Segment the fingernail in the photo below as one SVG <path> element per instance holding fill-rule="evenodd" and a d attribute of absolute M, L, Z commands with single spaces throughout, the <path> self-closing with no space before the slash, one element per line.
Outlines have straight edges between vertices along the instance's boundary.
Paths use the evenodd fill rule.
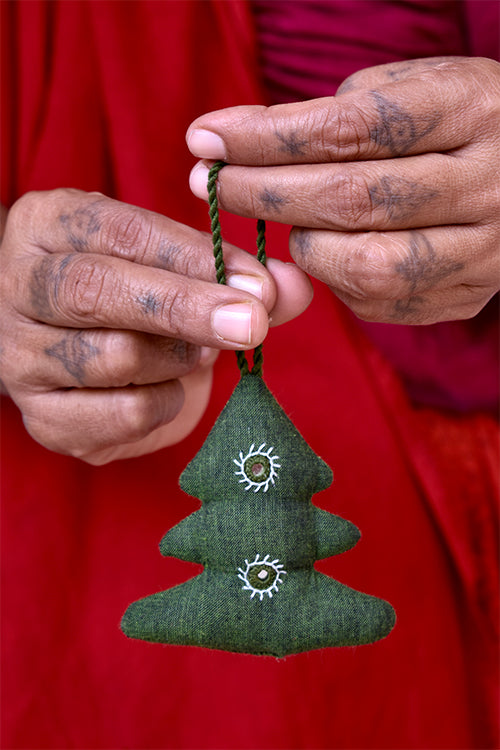
<path fill-rule="evenodd" d="M 214 159 L 226 159 L 226 153 L 225 145 L 222 139 L 213 132 L 201 129 L 191 131 L 188 137 L 187 143 L 188 147 L 193 154 L 201 158 Z"/>
<path fill-rule="evenodd" d="M 234 288 L 244 291 L 251 294 L 259 299 L 263 300 L 263 280 L 255 276 L 240 274 L 232 274 L 227 277 L 227 285 Z"/>
<path fill-rule="evenodd" d="M 216 309 L 213 316 L 213 328 L 218 336 L 226 341 L 247 346 L 251 343 L 252 327 L 252 305 L 247 303 L 234 303 Z"/>
<path fill-rule="evenodd" d="M 203 163 L 198 163 L 192 170 L 189 177 L 189 186 L 194 195 L 204 200 L 208 199 L 207 183 L 208 179 L 209 170 Z"/>

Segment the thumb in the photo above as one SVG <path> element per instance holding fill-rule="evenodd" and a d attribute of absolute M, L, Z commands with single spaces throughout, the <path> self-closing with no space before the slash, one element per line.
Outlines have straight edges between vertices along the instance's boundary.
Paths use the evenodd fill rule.
<path fill-rule="evenodd" d="M 275 258 L 268 258 L 266 265 L 267 269 L 273 277 L 277 288 L 276 304 L 270 313 L 270 326 L 278 326 L 298 316 L 309 306 L 313 297 L 313 286 L 308 276 L 296 265 L 292 263 L 285 263 Z"/>

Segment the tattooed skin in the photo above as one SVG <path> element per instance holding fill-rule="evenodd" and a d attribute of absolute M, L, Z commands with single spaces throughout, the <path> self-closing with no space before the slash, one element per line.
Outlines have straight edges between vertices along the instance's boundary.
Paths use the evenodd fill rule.
<path fill-rule="evenodd" d="M 148 294 L 138 297 L 136 301 L 140 304 L 143 310 L 147 314 L 151 314 L 154 316 L 157 312 L 160 306 L 160 301 L 157 296 L 152 293 L 148 293 Z"/>
<path fill-rule="evenodd" d="M 395 265 L 396 272 L 405 278 L 409 283 L 411 294 L 417 290 L 428 290 L 450 275 L 464 268 L 464 263 L 445 258 L 438 258 L 433 246 L 423 233 L 413 229 L 410 233 L 409 255 L 405 260 Z"/>
<path fill-rule="evenodd" d="M 272 192 L 265 188 L 259 197 L 262 203 L 268 208 L 280 213 L 282 205 L 288 203 L 287 199 L 277 194 Z"/>
<path fill-rule="evenodd" d="M 48 293 L 51 288 L 53 301 L 57 302 L 59 286 L 64 275 L 65 269 L 72 259 L 73 255 L 68 255 L 61 260 L 58 267 L 55 269 L 55 258 L 48 256 L 42 257 L 39 263 L 34 265 L 31 275 L 30 284 L 30 297 L 32 306 L 37 315 L 42 319 L 50 319 L 52 316 L 52 310 L 51 295 Z"/>
<path fill-rule="evenodd" d="M 372 95 L 375 100 L 381 120 L 370 132 L 370 139 L 381 146 L 386 146 L 393 156 L 400 156 L 405 154 L 422 138 L 433 130 L 441 120 L 441 114 L 437 112 L 428 116 L 421 116 L 413 115 L 397 104 L 390 101 L 379 92 L 373 90 Z"/>
<path fill-rule="evenodd" d="M 418 72 L 426 69 L 433 68 L 442 63 L 448 64 L 451 62 L 455 62 L 461 59 L 459 56 L 437 56 L 429 58 L 414 60 L 409 60 L 398 64 L 398 63 L 391 64 L 385 71 L 385 75 L 392 81 L 398 81 L 407 78 L 407 74 Z"/>
<path fill-rule="evenodd" d="M 404 65 L 398 68 L 393 68 L 386 70 L 386 74 L 389 79 L 396 82 L 406 77 L 405 73 L 409 73 L 412 69 L 412 66 L 408 64 L 404 64 Z"/>
<path fill-rule="evenodd" d="M 96 347 L 86 342 L 84 338 L 86 332 L 82 331 L 68 333 L 58 342 L 52 346 L 45 349 L 46 355 L 59 360 L 67 372 L 75 378 L 80 385 L 85 385 L 85 380 L 86 366 L 88 361 L 100 354 L 100 350 Z"/>
<path fill-rule="evenodd" d="M 311 233 L 308 229 L 302 228 L 298 229 L 296 228 L 293 235 L 294 239 L 294 244 L 303 259 L 309 252 L 311 248 Z"/>
<path fill-rule="evenodd" d="M 58 217 L 60 222 L 66 230 L 67 238 L 72 247 L 78 252 L 85 250 L 88 245 L 88 239 L 90 235 L 95 234 L 101 230 L 101 223 L 98 217 L 98 213 L 95 207 L 99 202 L 87 207 L 78 209 L 70 214 L 62 214 Z"/>
<path fill-rule="evenodd" d="M 162 240 L 159 246 L 155 266 L 164 270 L 171 270 L 174 266 L 175 259 L 181 250 L 180 246 L 166 240 Z"/>
<path fill-rule="evenodd" d="M 395 320 L 410 320 L 415 318 L 424 302 L 424 297 L 413 295 L 405 299 L 401 299 L 397 300 L 394 306 L 394 315 L 391 317 Z"/>
<path fill-rule="evenodd" d="M 384 177 L 377 183 L 367 188 L 374 208 L 380 206 L 386 209 L 388 216 L 394 220 L 401 220 L 410 218 L 418 208 L 438 196 L 438 192 L 414 182 L 399 178 Z"/>
<path fill-rule="evenodd" d="M 275 132 L 276 137 L 280 140 L 282 145 L 279 147 L 279 151 L 285 152 L 295 156 L 305 154 L 304 148 L 307 144 L 307 140 L 297 140 L 297 131 L 293 131 L 288 135 L 284 135 L 276 130 Z"/>
<path fill-rule="evenodd" d="M 197 355 L 195 352 L 196 348 L 184 341 L 179 339 L 172 339 L 171 342 L 171 351 L 180 362 L 189 362 L 193 360 Z"/>
<path fill-rule="evenodd" d="M 439 258 L 432 244 L 423 233 L 412 229 L 410 233 L 409 254 L 406 259 L 396 264 L 395 271 L 409 282 L 410 294 L 408 298 L 397 300 L 394 306 L 394 319 L 401 320 L 407 320 L 414 319 L 425 300 L 417 292 L 429 290 L 446 277 L 464 268 L 464 263 L 445 258 Z"/>
<path fill-rule="evenodd" d="M 354 82 L 354 76 L 349 76 L 345 81 L 341 83 L 336 92 L 336 95 L 340 95 L 346 93 L 356 90 L 357 86 Z"/>

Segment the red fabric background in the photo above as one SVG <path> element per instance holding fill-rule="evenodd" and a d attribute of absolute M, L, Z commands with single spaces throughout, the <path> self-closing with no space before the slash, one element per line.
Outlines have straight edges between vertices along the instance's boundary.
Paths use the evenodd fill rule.
<path fill-rule="evenodd" d="M 166 529 L 198 506 L 177 488 L 178 475 L 200 445 L 238 377 L 232 355 L 223 355 L 217 366 L 214 396 L 203 422 L 180 447 L 95 469 L 44 450 L 26 435 L 16 408 L 4 398 L 2 422 L 2 529 L 3 747 L 8 748 L 399 748 L 496 748 L 497 625 L 496 518 L 498 429 L 492 418 L 481 414 L 460 417 L 412 408 L 394 372 L 327 289 L 318 284 L 313 305 L 300 319 L 268 336 L 265 373 L 269 386 L 316 452 L 334 469 L 335 483 L 314 501 L 359 525 L 364 537 L 354 550 L 321 563 L 321 569 L 351 586 L 391 601 L 399 619 L 392 636 L 372 646 L 314 652 L 281 660 L 161 646 L 126 640 L 117 627 L 128 602 L 178 583 L 196 572 L 196 566 L 161 557 L 156 546 Z M 257 100 L 252 30 L 246 6 L 237 2 L 86 2 L 2 2 L 6 86 L 2 135 L 3 198 L 8 204 L 24 191 L 65 185 L 100 190 L 207 229 L 206 207 L 190 196 L 186 180 L 192 161 L 182 146 L 185 128 L 196 115 L 214 108 Z M 224 216 L 225 237 L 248 247 L 253 243 L 254 224 Z M 286 231 L 270 229 L 269 251 L 286 257 Z"/>

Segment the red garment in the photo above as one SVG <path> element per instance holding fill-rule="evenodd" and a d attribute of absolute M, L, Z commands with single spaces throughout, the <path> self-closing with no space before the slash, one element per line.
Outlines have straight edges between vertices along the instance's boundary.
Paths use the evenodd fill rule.
<path fill-rule="evenodd" d="M 48 452 L 28 438 L 16 408 L 4 398 L 2 423 L 3 687 L 3 748 L 183 748 L 497 748 L 497 565 L 498 427 L 490 416 L 479 414 L 457 417 L 411 407 L 396 374 L 324 285 L 316 284 L 316 299 L 303 317 L 270 333 L 265 350 L 265 374 L 269 386 L 313 448 L 334 469 L 335 483 L 314 501 L 359 525 L 364 537 L 352 551 L 321 563 L 321 568 L 348 585 L 391 601 L 399 615 L 396 628 L 386 640 L 368 647 L 323 650 L 280 660 L 129 641 L 117 628 L 128 602 L 186 580 L 197 567 L 160 556 L 156 545 L 166 529 L 198 506 L 177 487 L 177 476 L 198 449 L 238 377 L 233 354 L 223 355 L 217 365 L 213 398 L 203 422 L 181 446 L 99 468 Z M 185 128 L 196 115 L 214 108 L 257 101 L 253 38 L 247 6 L 239 2 L 125 2 L 2 2 L 4 72 L 13 76 L 2 110 L 7 121 L 2 130 L 3 199 L 9 203 L 26 190 L 68 185 L 102 191 L 207 229 L 207 208 L 188 194 L 187 176 L 192 160 L 182 146 Z M 225 237 L 246 246 L 253 245 L 254 223 L 225 216 Z M 286 256 L 286 232 L 270 228 L 269 253 Z"/>

